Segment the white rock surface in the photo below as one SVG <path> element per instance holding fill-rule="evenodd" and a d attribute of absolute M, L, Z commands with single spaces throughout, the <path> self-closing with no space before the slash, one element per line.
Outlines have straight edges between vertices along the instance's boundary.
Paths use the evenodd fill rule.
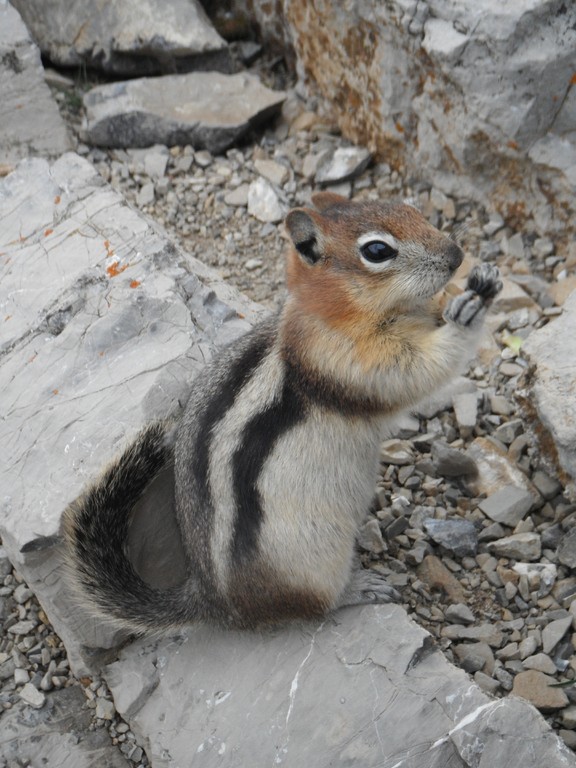
<path fill-rule="evenodd" d="M 576 454 L 573 449 L 576 442 L 576 408 L 566 406 L 574 402 L 576 387 L 576 337 L 574 333 L 576 322 L 576 292 L 573 292 L 564 305 L 562 315 L 541 329 L 532 333 L 521 348 L 533 368 L 533 375 L 531 379 L 531 403 L 536 410 L 540 424 L 536 423 L 536 429 L 541 433 L 542 425 L 553 440 L 560 466 L 572 481 L 572 492 L 576 478 Z"/>
<path fill-rule="evenodd" d="M 367 167 L 371 159 L 372 155 L 367 149 L 360 147 L 338 147 L 331 157 L 326 158 L 325 162 L 321 164 L 315 176 L 315 181 L 320 184 L 335 184 L 350 180 L 361 174 Z"/>
<path fill-rule="evenodd" d="M 224 75 L 216 72 L 199 72 L 191 74 L 136 79 L 98 86 L 88 91 L 84 98 L 86 113 L 84 128 L 86 140 L 94 145 L 112 147 L 143 147 L 155 144 L 173 145 L 189 144 L 198 149 L 206 149 L 215 154 L 222 152 L 242 137 L 251 128 L 269 119 L 280 109 L 285 97 L 285 92 L 268 90 L 253 74 Z"/>
<path fill-rule="evenodd" d="M 0 0 L 0 165 L 10 165 L 30 155 L 56 156 L 70 149 L 71 143 L 57 107 L 44 80 L 44 73 L 39 53 L 17 11 L 5 0 Z"/>
<path fill-rule="evenodd" d="M 84 620 L 62 585 L 56 538 L 62 511 L 140 429 L 151 420 L 170 416 L 186 398 L 192 378 L 216 348 L 246 330 L 256 307 L 220 281 L 214 272 L 176 249 L 157 226 L 133 210 L 101 178 L 89 163 L 70 153 L 51 165 L 40 159 L 24 161 L 0 185 L 0 314 L 3 320 L 0 354 L 0 383 L 3 417 L 0 423 L 0 438 L 4 447 L 0 467 L 0 534 L 8 553 L 40 600 L 78 665 L 79 642 L 92 647 L 108 647 L 113 637 L 97 621 Z"/>
<path fill-rule="evenodd" d="M 576 758 L 550 730 L 533 706 L 514 698 L 495 700 L 480 691 L 464 672 L 449 665 L 440 652 L 424 653 L 421 662 L 409 667 L 415 653 L 421 649 L 426 633 L 407 618 L 404 610 L 394 605 L 346 609 L 323 621 L 260 633 L 223 632 L 203 627 L 193 627 L 177 636 L 159 641 L 141 640 L 123 651 L 119 660 L 104 671 L 118 708 L 146 748 L 153 768 L 174 768 L 185 765 L 229 767 L 255 765 L 326 768 L 361 765 L 366 768 L 437 768 L 487 765 L 514 768 L 536 765 L 557 768 L 576 765 Z"/>
<path fill-rule="evenodd" d="M 195 0 L 166 0 L 161 4 L 151 0 L 108 0 L 102 5 L 87 6 L 85 0 L 13 0 L 12 4 L 19 10 L 43 52 L 55 63 L 64 66 L 77 66 L 82 64 L 119 74 L 145 74 L 177 66 L 188 59 L 218 62 L 227 49 L 226 43 L 212 27 L 200 3 Z"/>
<path fill-rule="evenodd" d="M 248 213 L 260 221 L 274 223 L 281 221 L 287 212 L 287 208 L 282 202 L 274 187 L 270 182 L 263 178 L 257 178 L 249 185 L 247 197 Z"/>

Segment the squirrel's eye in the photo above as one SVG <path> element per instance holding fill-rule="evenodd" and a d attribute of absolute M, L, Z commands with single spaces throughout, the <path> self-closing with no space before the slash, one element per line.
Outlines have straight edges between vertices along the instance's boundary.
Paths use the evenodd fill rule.
<path fill-rule="evenodd" d="M 388 244 L 382 241 L 371 241 L 361 246 L 360 250 L 363 258 L 370 263 L 380 263 L 395 258 L 399 252 Z"/>

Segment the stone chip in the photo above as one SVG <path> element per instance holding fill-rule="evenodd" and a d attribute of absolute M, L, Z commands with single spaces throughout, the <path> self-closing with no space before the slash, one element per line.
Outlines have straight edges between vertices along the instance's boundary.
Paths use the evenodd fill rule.
<path fill-rule="evenodd" d="M 478 547 L 478 536 L 474 524 L 470 521 L 462 519 L 452 519 L 446 520 L 428 519 L 424 521 L 424 528 L 435 542 L 454 553 L 458 557 L 463 557 L 469 555 L 475 555 Z"/>
<path fill-rule="evenodd" d="M 44 706 L 46 699 L 45 695 L 35 687 L 32 683 L 29 682 L 24 685 L 19 694 L 21 700 L 36 709 L 40 709 Z"/>
<path fill-rule="evenodd" d="M 551 687 L 558 683 L 554 678 L 536 670 L 529 670 L 515 675 L 512 691 L 513 694 L 527 700 L 542 712 L 547 713 L 556 711 L 565 707 L 569 704 L 569 700 L 565 692 L 560 688 Z"/>
<path fill-rule="evenodd" d="M 87 143 L 107 147 L 146 147 L 154 144 L 173 145 L 191 145 L 197 149 L 205 149 L 216 155 L 222 152 L 237 142 L 251 129 L 268 120 L 279 111 L 286 93 L 267 89 L 254 74 L 244 73 L 225 75 L 215 72 L 196 72 L 196 73 L 129 80 L 94 87 L 84 95 L 86 115 L 83 129 Z"/>
<path fill-rule="evenodd" d="M 479 508 L 488 517 L 494 521 L 511 527 L 515 527 L 531 509 L 533 505 L 533 498 L 530 493 L 514 485 L 507 485 L 489 496 L 479 504 Z"/>
<path fill-rule="evenodd" d="M 338 147 L 331 156 L 323 160 L 315 175 L 315 181 L 320 184 L 335 184 L 350 180 L 360 175 L 368 165 L 371 159 L 371 153 L 367 149 L 359 147 Z"/>
<path fill-rule="evenodd" d="M 543 652 L 546 654 L 550 654 L 562 639 L 573 623 L 573 617 L 571 615 L 565 618 L 554 620 L 544 627 L 542 631 L 542 640 Z"/>
<path fill-rule="evenodd" d="M 536 533 L 525 532 L 527 533 L 513 534 L 498 541 L 491 542 L 487 546 L 494 555 L 498 557 L 507 557 L 522 561 L 534 561 L 539 559 L 541 554 L 541 541 L 540 536 Z"/>

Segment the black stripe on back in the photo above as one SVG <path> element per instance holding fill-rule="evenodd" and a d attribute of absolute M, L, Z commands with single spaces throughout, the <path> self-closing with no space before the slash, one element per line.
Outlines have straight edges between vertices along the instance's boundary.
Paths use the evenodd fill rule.
<path fill-rule="evenodd" d="M 280 399 L 267 409 L 253 417 L 245 427 L 240 444 L 234 454 L 232 462 L 234 492 L 236 511 L 232 541 L 232 555 L 236 561 L 241 561 L 250 556 L 257 547 L 258 535 L 264 515 L 261 496 L 257 486 L 258 480 L 264 464 L 278 439 L 287 431 L 303 419 L 305 414 L 305 404 L 287 377 Z"/>
<path fill-rule="evenodd" d="M 251 555 L 257 548 L 258 535 L 264 516 L 262 500 L 257 485 L 264 464 L 279 438 L 286 432 L 304 419 L 310 405 L 319 406 L 331 412 L 336 412 L 346 416 L 365 418 L 383 410 L 382 402 L 347 393 L 344 387 L 318 375 L 313 374 L 285 360 L 285 376 L 281 398 L 262 412 L 254 416 L 244 429 L 240 443 L 234 454 L 232 462 L 234 496 L 236 509 L 232 542 L 232 554 L 236 561 L 241 561 Z"/>
<path fill-rule="evenodd" d="M 192 463 L 190 470 L 192 477 L 196 478 L 199 504 L 201 510 L 207 510 L 212 508 L 211 496 L 209 482 L 209 462 L 212 433 L 216 425 L 226 414 L 233 404 L 236 397 L 263 359 L 273 341 L 272 336 L 256 335 L 249 344 L 238 359 L 233 362 L 224 378 L 212 393 L 207 406 L 200 416 L 198 423 L 198 431 L 192 457 Z"/>

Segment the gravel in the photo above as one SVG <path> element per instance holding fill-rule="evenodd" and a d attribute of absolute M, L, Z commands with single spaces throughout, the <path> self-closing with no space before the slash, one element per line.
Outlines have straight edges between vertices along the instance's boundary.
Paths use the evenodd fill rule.
<path fill-rule="evenodd" d="M 401 435 L 384 443 L 373 514 L 361 533 L 361 556 L 365 565 L 385 572 L 415 620 L 427 629 L 450 660 L 466 669 L 483 689 L 499 696 L 516 693 L 535 703 L 571 748 L 576 745 L 576 657 L 573 644 L 576 609 L 576 538 L 571 531 L 576 521 L 576 507 L 565 495 L 560 481 L 541 455 L 520 404 L 527 364 L 522 355 L 521 341 L 560 312 L 548 290 L 575 270 L 576 254 L 564 256 L 556 243 L 529 221 L 521 233 L 510 228 L 500 213 L 484 210 L 457 196 L 450 197 L 428 185 L 412 183 L 382 161 L 365 168 L 359 163 L 356 176 L 333 188 L 360 198 L 414 198 L 433 225 L 455 233 L 466 252 L 497 262 L 506 280 L 505 294 L 496 301 L 488 322 L 495 340 L 483 346 L 467 374 L 472 386 L 448 398 L 440 411 L 435 407 L 408 420 Z M 293 93 L 285 109 L 285 117 L 257 141 L 217 157 L 185 147 L 103 151 L 80 144 L 77 150 L 93 162 L 105 180 L 164 227 L 187 252 L 219 270 L 227 281 L 271 309 L 282 303 L 285 241 L 278 219 L 288 207 L 307 203 L 314 188 L 314 175 L 352 153 L 341 153 L 348 145 L 327 118 L 316 113 L 316 103 L 303 104 Z M 5 620 L 0 642 L 0 708 L 10 709 L 19 699 L 40 708 L 55 689 L 81 685 L 96 728 L 108 728 L 112 741 L 135 766 L 148 766 L 147 757 L 126 724 L 118 716 L 106 685 L 96 677 L 78 681 L 71 676 L 65 650 L 30 590 L 12 568 L 0 546 L 0 617 Z M 78 117 L 64 110 L 73 128 Z M 510 479 L 519 470 L 524 486 Z"/>

